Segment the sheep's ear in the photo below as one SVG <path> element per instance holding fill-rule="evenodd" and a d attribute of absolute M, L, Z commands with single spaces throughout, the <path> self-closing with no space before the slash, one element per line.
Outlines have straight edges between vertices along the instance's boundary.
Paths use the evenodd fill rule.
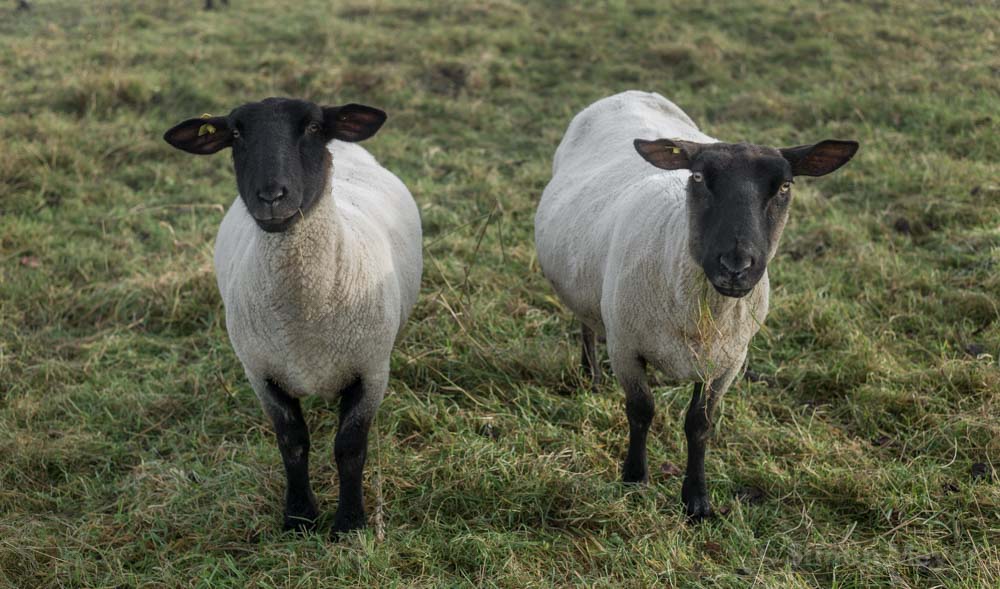
<path fill-rule="evenodd" d="M 336 139 L 341 141 L 354 142 L 362 141 L 371 137 L 380 129 L 387 117 L 384 111 L 368 106 L 357 104 L 347 104 L 347 105 L 323 108 L 324 124 L 328 140 Z"/>
<path fill-rule="evenodd" d="M 666 139 L 659 139 L 652 141 L 637 139 L 633 141 L 636 151 L 647 161 L 660 169 L 670 170 L 689 169 L 692 161 L 702 144 L 687 141 Z"/>
<path fill-rule="evenodd" d="M 793 176 L 821 176 L 831 173 L 846 164 L 855 154 L 860 146 L 856 141 L 825 140 L 815 144 L 780 149 L 781 154 L 790 163 Z"/>
<path fill-rule="evenodd" d="M 198 155 L 209 155 L 232 145 L 232 133 L 226 117 L 206 117 L 189 119 L 173 127 L 164 134 L 164 140 L 175 148 Z"/>

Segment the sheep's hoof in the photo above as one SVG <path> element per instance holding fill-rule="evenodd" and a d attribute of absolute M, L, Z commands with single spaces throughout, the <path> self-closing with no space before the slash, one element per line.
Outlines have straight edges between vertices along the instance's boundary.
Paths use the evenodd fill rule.
<path fill-rule="evenodd" d="M 294 531 L 300 533 L 312 532 L 316 529 L 319 513 L 316 500 L 311 491 L 304 497 L 290 492 L 286 494 L 283 529 L 285 531 Z"/>
<path fill-rule="evenodd" d="M 648 469 L 644 467 L 633 467 L 626 463 L 623 467 L 623 473 L 622 478 L 624 484 L 631 485 L 645 485 L 649 482 Z"/>
<path fill-rule="evenodd" d="M 697 522 L 710 518 L 714 516 L 709 497 L 705 489 L 693 489 L 686 479 L 682 487 L 682 499 L 685 505 L 686 516 L 690 521 Z"/>
<path fill-rule="evenodd" d="M 685 510 L 688 519 L 694 522 L 698 522 L 715 516 L 711 507 L 710 502 L 707 496 L 702 496 L 685 500 Z"/>
<path fill-rule="evenodd" d="M 311 516 L 303 515 L 294 515 L 286 514 L 284 517 L 283 530 L 287 532 L 291 531 L 296 533 L 303 534 L 315 531 L 317 523 L 318 513 Z"/>
<path fill-rule="evenodd" d="M 339 513 L 335 516 L 335 520 L 331 532 L 331 539 L 338 542 L 345 534 L 355 530 L 364 529 L 366 525 L 364 513 L 348 515 L 343 515 Z"/>

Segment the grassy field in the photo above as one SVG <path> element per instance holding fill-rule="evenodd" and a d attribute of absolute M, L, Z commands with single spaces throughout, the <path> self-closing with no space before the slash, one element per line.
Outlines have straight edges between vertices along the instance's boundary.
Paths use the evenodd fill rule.
<path fill-rule="evenodd" d="M 0 533 L 0 587 L 670 586 L 737 587 L 1000 587 L 1000 349 L 1000 12 L 995 2 L 564 1 L 458 0 L 451 2 L 234 0 L 230 9 L 204 13 L 201 0 L 34 1 L 31 13 L 0 5 Z M 633 88 L 658 91 L 678 102 L 710 135 L 785 146 L 833 137 L 858 139 L 863 148 L 848 168 L 826 179 L 799 182 L 783 244 L 771 267 L 772 313 L 749 353 L 752 367 L 767 383 L 741 382 L 727 394 L 706 465 L 714 502 L 726 514 L 698 526 L 685 523 L 674 466 L 684 464 L 683 414 L 691 388 L 662 382 L 655 389 L 658 411 L 650 439 L 651 485 L 634 491 L 617 483 L 627 432 L 622 392 L 611 380 L 593 395 L 577 375 L 578 329 L 539 272 L 532 242 L 532 213 L 550 174 L 552 153 L 573 114 L 600 97 Z M 272 95 L 298 96 L 325 103 L 364 102 L 387 109 L 390 122 L 366 147 L 409 185 L 423 213 L 426 259 L 421 300 L 393 358 L 393 380 L 373 430 L 366 484 L 370 528 L 335 544 L 326 538 L 337 492 L 332 456 L 336 409 L 319 401 L 305 404 L 313 435 L 314 484 L 325 516 L 318 534 L 300 537 L 279 532 L 284 475 L 272 432 L 228 343 L 211 263 L 213 236 L 236 190 L 228 157 L 195 158 L 170 149 L 159 137 L 179 120 Z"/>

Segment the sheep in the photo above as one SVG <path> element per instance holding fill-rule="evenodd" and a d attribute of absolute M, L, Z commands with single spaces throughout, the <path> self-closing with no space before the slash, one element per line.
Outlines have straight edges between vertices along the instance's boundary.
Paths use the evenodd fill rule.
<path fill-rule="evenodd" d="M 231 146 L 238 194 L 221 223 L 215 246 L 214 263 L 230 341 L 261 404 L 273 424 L 287 479 L 284 514 L 285 530 L 314 530 L 319 512 L 308 475 L 309 433 L 300 408 L 300 398 L 311 395 L 339 401 L 340 412 L 334 452 L 339 478 L 339 501 L 333 524 L 333 536 L 366 526 L 361 483 L 370 425 L 387 387 L 391 349 L 417 299 L 422 271 L 421 225 L 417 206 L 404 184 L 356 143 L 375 135 L 387 117 L 381 110 L 358 104 L 322 107 L 302 100 L 273 98 L 240 106 L 227 115 L 188 119 L 167 131 L 164 138 L 172 147 L 203 156 Z"/>
<path fill-rule="evenodd" d="M 696 381 L 684 425 L 688 448 L 687 466 L 681 492 L 687 516 L 696 520 L 712 515 L 705 479 L 704 456 L 716 406 L 745 363 L 749 343 L 767 316 L 769 288 L 766 265 L 774 256 L 788 213 L 793 176 L 824 176 L 848 162 L 858 149 L 857 142 L 832 140 L 785 149 L 748 144 L 724 144 L 703 133 L 680 108 L 659 94 L 629 91 L 597 101 L 575 116 L 555 153 L 552 178 L 543 193 L 534 221 L 538 263 L 560 298 L 582 323 L 582 367 L 595 381 L 599 375 L 595 338 L 605 337 L 612 370 L 624 390 L 630 439 L 621 474 L 626 483 L 647 483 L 646 438 L 656 409 L 647 382 L 647 363 L 675 381 Z"/>

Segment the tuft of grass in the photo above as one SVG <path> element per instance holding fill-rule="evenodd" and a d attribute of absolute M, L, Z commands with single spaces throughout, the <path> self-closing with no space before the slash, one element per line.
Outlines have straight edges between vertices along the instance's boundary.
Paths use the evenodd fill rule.
<path fill-rule="evenodd" d="M 0 195 L 0 587 L 460 586 L 987 587 L 1000 585 L 1000 457 L 1000 187 L 998 183 L 1000 80 L 995 44 L 1000 17 L 991 2 L 673 2 L 461 0 L 449 3 L 234 0 L 231 8 L 204 13 L 196 0 L 34 1 L 30 13 L 0 5 Z M 650 441 L 651 485 L 638 491 L 617 484 L 627 431 L 621 393 L 612 379 L 594 395 L 577 374 L 577 328 L 539 273 L 531 240 L 534 207 L 549 177 L 552 153 L 573 114 L 600 97 L 631 88 L 655 90 L 673 99 L 715 137 L 787 146 L 832 137 L 859 139 L 863 147 L 851 165 L 829 178 L 800 185 L 780 252 L 771 265 L 772 311 L 749 356 L 768 384 L 740 382 L 724 400 L 707 466 L 714 503 L 728 514 L 697 527 L 684 522 L 676 467 L 686 459 L 682 423 L 690 387 L 656 386 L 658 412 Z M 160 133 L 179 120 L 272 95 L 297 96 L 324 103 L 365 102 L 387 109 L 390 123 L 366 146 L 409 185 L 422 209 L 426 259 L 421 300 L 393 357 L 393 380 L 372 434 L 366 490 L 372 528 L 334 545 L 322 533 L 299 538 L 279 533 L 283 474 L 273 436 L 229 347 L 211 266 L 213 235 L 235 191 L 227 157 L 194 158 L 163 145 Z M 336 408 L 310 400 L 315 488 L 327 519 L 335 505 L 337 476 L 331 460 Z"/>

